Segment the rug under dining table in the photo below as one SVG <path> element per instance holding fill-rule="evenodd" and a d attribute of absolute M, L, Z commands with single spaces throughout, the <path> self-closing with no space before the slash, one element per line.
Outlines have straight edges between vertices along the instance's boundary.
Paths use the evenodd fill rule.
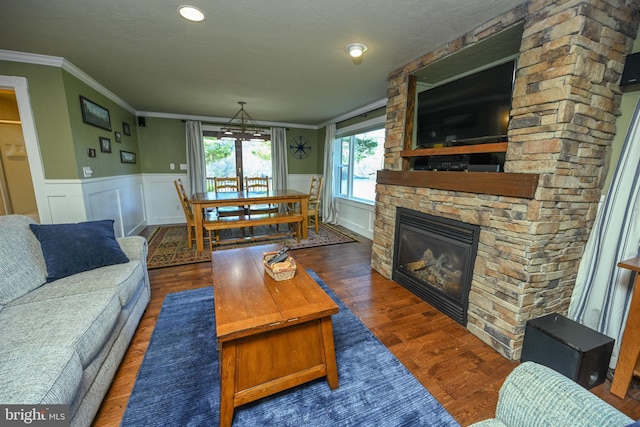
<path fill-rule="evenodd" d="M 205 242 L 205 251 L 198 252 L 195 247 L 189 248 L 187 242 L 187 230 L 186 225 L 169 225 L 167 226 L 160 226 L 149 236 L 149 251 L 147 259 L 147 268 L 151 269 L 210 261 L 210 253 L 208 249 L 208 242 Z M 239 243 L 235 242 L 228 244 L 223 243 L 225 239 L 235 239 L 243 237 L 243 229 L 220 230 L 221 245 L 215 245 L 214 250 L 220 250 L 251 245 L 279 242 L 293 250 L 298 249 L 346 243 L 357 242 L 357 235 L 328 224 L 320 223 L 319 233 L 315 233 L 314 227 L 308 228 L 308 238 L 298 241 L 293 237 L 277 237 Z M 254 234 L 267 236 L 278 232 L 272 226 L 266 225 L 254 227 Z"/>

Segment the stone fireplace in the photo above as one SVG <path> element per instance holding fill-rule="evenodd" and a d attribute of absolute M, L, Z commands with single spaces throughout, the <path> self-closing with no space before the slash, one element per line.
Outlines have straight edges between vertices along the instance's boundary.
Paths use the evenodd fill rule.
<path fill-rule="evenodd" d="M 389 74 L 384 170 L 378 173 L 372 261 L 372 267 L 387 278 L 392 278 L 397 211 L 401 208 L 477 226 L 479 230 L 477 253 L 471 274 L 466 328 L 509 359 L 519 359 L 526 321 L 553 312 L 566 314 L 581 257 L 596 214 L 601 188 L 607 173 L 610 145 L 616 130 L 615 123 L 621 97 L 618 83 L 638 28 L 638 13 L 631 8 L 632 0 L 560 2 L 531 0 Z M 510 118 L 504 172 L 463 172 L 411 171 L 405 152 L 410 151 L 415 84 L 412 74 L 430 64 L 480 42 L 501 31 L 524 23 Z"/>

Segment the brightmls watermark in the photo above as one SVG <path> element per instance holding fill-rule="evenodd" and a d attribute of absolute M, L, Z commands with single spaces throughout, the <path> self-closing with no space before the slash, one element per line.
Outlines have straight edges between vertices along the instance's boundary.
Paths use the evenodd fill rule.
<path fill-rule="evenodd" d="M 32 426 L 41 427 L 70 427 L 69 405 L 0 405 L 0 427 Z"/>

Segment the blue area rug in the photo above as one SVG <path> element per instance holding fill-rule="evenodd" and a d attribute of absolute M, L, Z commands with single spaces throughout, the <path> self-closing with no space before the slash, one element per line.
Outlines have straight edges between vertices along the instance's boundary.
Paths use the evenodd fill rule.
<path fill-rule="evenodd" d="M 435 399 L 314 273 L 310 271 L 311 275 L 336 302 L 340 311 L 332 317 L 340 387 L 332 391 L 324 379 L 317 380 L 240 407 L 235 410 L 233 426 L 244 426 L 455 426 L 459 425 Z M 216 426 L 219 422 L 219 379 L 213 308 L 213 288 L 202 288 L 167 295 L 141 367 L 122 422 L 121 426 Z"/>

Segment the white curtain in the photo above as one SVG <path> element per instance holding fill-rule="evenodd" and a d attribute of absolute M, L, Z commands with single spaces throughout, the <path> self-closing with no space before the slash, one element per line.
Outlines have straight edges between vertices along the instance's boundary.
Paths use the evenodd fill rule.
<path fill-rule="evenodd" d="M 335 208 L 333 196 L 333 189 L 334 149 L 335 145 L 334 143 L 336 132 L 336 126 L 334 122 L 325 127 L 326 131 L 324 151 L 324 156 L 323 183 L 321 199 L 322 209 L 322 221 L 326 223 L 337 223 L 337 212 Z"/>
<path fill-rule="evenodd" d="M 206 166 L 203 139 L 202 126 L 200 121 L 186 121 L 186 143 L 187 165 L 187 174 L 190 191 L 193 193 L 206 191 Z"/>
<path fill-rule="evenodd" d="M 286 134 L 286 128 L 272 127 L 271 130 L 272 154 L 272 181 L 273 189 L 284 190 L 288 189 L 288 183 L 287 179 L 288 175 L 287 149 Z"/>
<path fill-rule="evenodd" d="M 609 367 L 615 368 L 633 289 L 633 276 L 629 270 L 617 267 L 618 262 L 639 256 L 640 242 L 640 167 L 640 102 L 636 107 L 612 181 L 611 186 L 600 207 L 580 265 L 569 309 L 569 317 L 614 339 L 615 345 Z"/>

